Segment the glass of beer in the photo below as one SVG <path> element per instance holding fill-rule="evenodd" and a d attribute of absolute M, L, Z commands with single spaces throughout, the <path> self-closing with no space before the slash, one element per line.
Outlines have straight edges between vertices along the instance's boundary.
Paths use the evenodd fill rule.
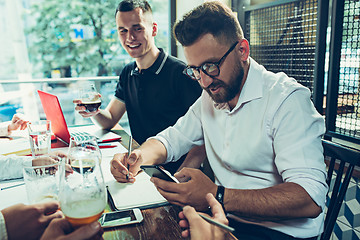
<path fill-rule="evenodd" d="M 70 174 L 65 171 L 65 160 L 62 166 L 59 188 L 59 195 L 60 207 L 67 220 L 71 223 L 74 228 L 97 221 L 102 214 L 106 206 L 107 200 L 107 195 L 104 181 L 100 164 L 101 156 L 99 148 L 95 139 L 84 141 L 79 141 L 71 138 L 67 159 L 67 163 L 71 166 L 74 171 Z"/>
<path fill-rule="evenodd" d="M 101 97 L 93 83 L 88 85 L 82 86 L 79 91 L 79 97 L 82 103 L 77 105 L 79 106 L 83 106 L 87 109 L 84 111 L 89 112 L 96 112 L 99 108 L 101 105 Z"/>

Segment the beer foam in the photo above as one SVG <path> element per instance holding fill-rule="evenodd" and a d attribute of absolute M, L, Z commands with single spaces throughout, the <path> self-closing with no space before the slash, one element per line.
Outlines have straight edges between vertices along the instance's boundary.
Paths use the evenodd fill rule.
<path fill-rule="evenodd" d="M 61 204 L 61 211 L 63 212 L 65 216 L 73 218 L 84 218 L 93 216 L 103 211 L 106 205 L 106 201 L 103 200 L 105 199 L 91 199 L 87 200 L 83 200 L 71 202 L 65 204 Z"/>

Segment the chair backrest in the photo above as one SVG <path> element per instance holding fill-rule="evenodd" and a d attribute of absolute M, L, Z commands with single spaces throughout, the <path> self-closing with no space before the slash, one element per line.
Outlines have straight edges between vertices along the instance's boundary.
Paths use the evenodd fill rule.
<path fill-rule="evenodd" d="M 330 161 L 329 163 L 327 175 L 327 183 L 329 187 L 329 192 L 332 185 L 332 192 L 327 204 L 328 207 L 325 219 L 324 230 L 323 234 L 321 236 L 320 240 L 326 240 L 330 239 L 337 218 L 349 184 L 355 165 L 360 166 L 360 152 L 359 150 L 326 140 L 321 140 L 324 148 L 324 153 L 325 159 Z M 334 171 L 336 171 L 336 177 L 333 183 L 331 182 Z"/>

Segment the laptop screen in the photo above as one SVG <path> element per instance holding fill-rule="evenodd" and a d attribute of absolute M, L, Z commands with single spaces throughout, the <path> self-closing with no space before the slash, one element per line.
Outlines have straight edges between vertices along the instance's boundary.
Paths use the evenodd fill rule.
<path fill-rule="evenodd" d="M 57 137 L 68 143 L 70 143 L 70 134 L 68 130 L 66 122 L 57 96 L 38 90 L 38 92 L 47 120 L 51 120 L 51 125 L 52 133 Z"/>

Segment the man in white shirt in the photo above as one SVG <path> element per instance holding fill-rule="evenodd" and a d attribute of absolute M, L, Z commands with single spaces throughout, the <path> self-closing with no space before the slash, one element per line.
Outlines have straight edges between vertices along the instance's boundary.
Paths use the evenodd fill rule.
<path fill-rule="evenodd" d="M 204 90 L 201 96 L 175 125 L 166 129 L 153 138 L 148 139 L 140 148 L 133 151 L 128 159 L 126 154 L 116 154 L 111 165 L 112 174 L 118 181 L 125 182 L 127 172 L 126 163 L 130 164 L 129 170 L 132 180 L 139 169 L 140 165 L 157 164 L 174 161 L 184 152 L 196 145 L 205 144 L 208 159 L 215 176 L 215 184 L 199 170 L 186 168 L 174 175 L 179 179 L 189 179 L 189 181 L 178 184 L 152 178 L 160 193 L 170 202 L 181 206 L 190 205 L 199 210 L 206 210 L 208 206 L 204 196 L 211 192 L 236 221 L 230 221 L 237 229 L 237 238 L 243 239 L 315 239 L 323 230 L 324 207 L 328 188 L 325 181 L 326 174 L 321 139 L 325 131 L 324 119 L 316 110 L 312 104 L 310 91 L 283 73 L 273 74 L 249 57 L 249 43 L 244 37 L 238 20 L 227 6 L 219 2 L 206 2 L 185 15 L 183 19 L 175 25 L 174 32 L 177 39 L 183 46 L 188 66 L 184 72 L 199 83 Z"/>
<path fill-rule="evenodd" d="M 27 164 L 31 167 L 31 161 L 32 157 L 24 156 L 4 156 L 0 155 L 0 180 L 15 178 L 22 178 L 22 164 Z M 4 122 L 0 124 L 0 137 L 6 137 L 11 136 L 12 132 L 19 129 L 22 130 L 26 129 L 27 125 L 26 125 L 28 121 L 24 120 L 24 118 L 20 115 L 16 114 L 12 116 L 12 120 L 8 122 Z"/>

